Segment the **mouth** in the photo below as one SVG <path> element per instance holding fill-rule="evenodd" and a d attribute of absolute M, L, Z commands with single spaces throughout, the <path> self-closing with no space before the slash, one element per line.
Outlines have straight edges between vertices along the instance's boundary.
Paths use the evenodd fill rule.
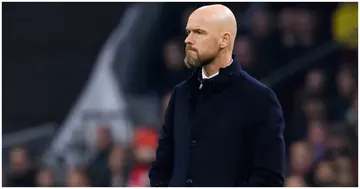
<path fill-rule="evenodd" d="M 189 47 L 187 47 L 186 50 L 188 51 L 192 51 L 197 52 L 197 50 L 193 48 Z"/>

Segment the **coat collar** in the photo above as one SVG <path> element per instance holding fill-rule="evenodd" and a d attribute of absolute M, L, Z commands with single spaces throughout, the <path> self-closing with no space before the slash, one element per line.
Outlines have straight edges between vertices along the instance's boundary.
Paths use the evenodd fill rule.
<path fill-rule="evenodd" d="M 219 73 L 217 76 L 207 80 L 203 81 L 204 85 L 204 86 L 203 90 L 205 94 L 211 94 L 219 92 L 221 90 L 227 86 L 231 81 L 231 77 L 235 76 L 240 74 L 241 68 L 240 64 L 236 56 L 232 55 L 233 62 L 228 66 L 224 68 L 220 68 Z M 192 75 L 188 78 L 186 82 L 190 88 L 191 93 L 193 97 L 193 95 L 198 89 L 202 80 L 202 69 L 201 67 L 196 69 Z"/>
<path fill-rule="evenodd" d="M 228 66 L 224 68 L 220 68 L 219 72 L 219 76 L 220 74 L 223 75 L 225 74 L 230 75 L 236 75 L 241 71 L 241 67 L 239 62 L 236 56 L 234 55 L 232 55 L 233 62 Z M 200 68 L 196 68 L 196 69 L 193 73 L 188 79 L 188 81 L 194 79 L 198 78 L 200 75 L 201 77 L 202 67 L 198 67 Z"/>

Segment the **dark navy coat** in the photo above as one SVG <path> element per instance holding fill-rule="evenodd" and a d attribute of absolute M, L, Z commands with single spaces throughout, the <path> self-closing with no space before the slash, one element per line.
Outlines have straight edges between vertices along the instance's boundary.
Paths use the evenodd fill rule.
<path fill-rule="evenodd" d="M 283 186 L 284 182 L 285 162 L 285 151 L 283 134 L 284 128 L 284 122 L 281 107 L 274 92 L 241 69 L 238 60 L 233 56 L 234 62 L 227 67 L 220 69 L 219 75 L 205 81 L 201 80 L 201 69 L 197 69 L 190 78 L 177 86 L 172 93 L 170 101 L 166 112 L 165 119 L 160 136 L 155 160 L 149 173 L 151 186 L 227 187 L 250 186 Z M 198 87 L 203 84 L 201 89 Z"/>

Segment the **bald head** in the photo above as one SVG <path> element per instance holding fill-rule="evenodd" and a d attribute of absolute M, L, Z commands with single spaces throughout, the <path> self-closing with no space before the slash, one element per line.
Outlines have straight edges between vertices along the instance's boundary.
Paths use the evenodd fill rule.
<path fill-rule="evenodd" d="M 190 17 L 196 17 L 203 18 L 206 23 L 209 24 L 209 27 L 213 27 L 214 29 L 219 31 L 219 35 L 222 31 L 223 33 L 227 32 L 230 33 L 231 37 L 234 38 L 236 37 L 237 29 L 237 24 L 236 19 L 234 15 L 230 9 L 223 5 L 217 4 L 215 5 L 203 6 L 194 11 Z"/>
<path fill-rule="evenodd" d="M 237 30 L 236 18 L 232 12 L 228 7 L 221 5 L 217 4 L 215 5 L 204 6 L 195 10 L 189 17 L 188 22 L 186 28 L 188 35 L 185 41 L 186 45 L 187 45 L 185 62 L 188 67 L 196 67 L 203 66 L 210 63 L 219 56 L 224 56 L 224 54 L 231 57 L 236 36 Z"/>

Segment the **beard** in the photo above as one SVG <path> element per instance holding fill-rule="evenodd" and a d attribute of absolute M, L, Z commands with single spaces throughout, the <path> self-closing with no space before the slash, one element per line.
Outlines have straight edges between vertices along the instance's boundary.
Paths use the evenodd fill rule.
<path fill-rule="evenodd" d="M 189 49 L 191 48 L 186 47 L 186 55 L 184 59 L 184 60 L 186 67 L 192 69 L 192 68 L 196 68 L 204 66 L 210 64 L 216 57 L 216 55 L 199 55 L 198 51 L 196 50 L 193 51 L 196 52 L 197 57 L 193 57 L 189 52 L 190 51 Z"/>

